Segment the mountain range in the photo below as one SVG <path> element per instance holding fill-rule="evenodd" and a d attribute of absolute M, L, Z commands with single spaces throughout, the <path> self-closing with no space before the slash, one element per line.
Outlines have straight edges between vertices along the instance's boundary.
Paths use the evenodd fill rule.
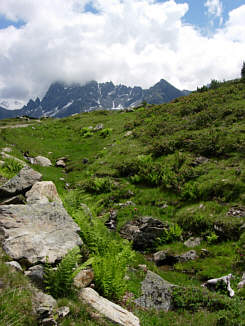
<path fill-rule="evenodd" d="M 26 116 L 38 118 L 46 116 L 55 117 L 59 118 L 69 116 L 73 114 L 90 111 L 98 109 L 123 109 L 129 107 L 135 107 L 145 101 L 150 104 L 158 104 L 170 101 L 178 97 L 189 94 L 189 91 L 181 91 L 179 90 L 163 79 L 148 89 L 143 89 L 139 86 L 133 87 L 129 87 L 121 84 L 119 85 L 115 85 L 111 82 L 101 83 L 94 81 L 89 82 L 82 86 L 79 84 L 73 84 L 69 85 L 63 82 L 56 82 L 51 85 L 42 100 L 38 98 L 35 100 L 30 99 L 29 102 L 20 109 L 16 110 L 9 110 L 0 106 L 0 119 L 10 118 L 20 116 Z"/>

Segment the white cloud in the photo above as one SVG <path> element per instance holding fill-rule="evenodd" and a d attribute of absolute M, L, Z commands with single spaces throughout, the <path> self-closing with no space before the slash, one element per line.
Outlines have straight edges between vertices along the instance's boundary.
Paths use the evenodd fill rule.
<path fill-rule="evenodd" d="M 219 0 L 207 0 L 204 5 L 204 6 L 208 8 L 207 9 L 209 14 L 217 17 L 221 17 L 222 15 L 223 8 L 222 7 L 222 2 Z"/>
<path fill-rule="evenodd" d="M 209 82 L 213 77 L 220 80 L 234 78 L 239 75 L 245 49 L 244 24 L 245 5 L 231 12 L 227 23 L 211 37 L 202 36 L 194 26 L 182 24 L 182 19 L 188 10 L 188 3 L 176 4 L 174 0 L 157 3 L 153 0 L 68 0 L 64 1 L 56 0 L 0 0 L 0 13 L 13 20 L 23 20 L 27 23 L 20 30 L 12 27 L 0 30 L 0 97 L 6 96 L 24 99 L 35 96 L 42 96 L 52 81 L 59 80 L 72 81 L 84 83 L 92 79 L 103 81 L 111 80 L 116 83 L 124 83 L 128 85 L 139 85 L 145 87 L 151 86 L 162 78 L 167 80 L 182 89 L 192 89 Z M 84 8 L 89 2 L 99 13 L 84 12 Z"/>

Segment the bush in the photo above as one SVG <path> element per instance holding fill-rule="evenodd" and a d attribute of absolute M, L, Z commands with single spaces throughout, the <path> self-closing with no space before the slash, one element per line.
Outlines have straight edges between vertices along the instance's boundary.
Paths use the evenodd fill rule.
<path fill-rule="evenodd" d="M 57 269 L 53 269 L 49 264 L 46 264 L 45 269 L 45 277 L 46 289 L 49 294 L 56 298 L 61 297 L 68 296 L 72 291 L 73 274 L 81 258 L 80 251 L 79 247 L 75 247 L 67 253 L 58 266 Z"/>
<path fill-rule="evenodd" d="M 126 290 L 127 281 L 125 280 L 125 276 L 129 263 L 131 263 L 135 255 L 128 243 L 124 242 L 119 243 L 115 240 L 110 242 L 110 247 L 108 251 L 102 256 L 96 256 L 93 264 L 93 268 L 95 276 L 95 284 L 100 294 L 110 299 L 120 299 Z"/>
<path fill-rule="evenodd" d="M 0 174 L 8 178 L 12 178 L 14 176 L 19 173 L 19 172 L 24 166 L 25 165 L 15 159 L 11 158 L 6 158 L 3 165 L 0 168 Z"/>
<path fill-rule="evenodd" d="M 98 134 L 100 134 L 98 135 L 102 137 L 105 138 L 111 134 L 112 130 L 111 128 L 105 128 L 101 130 L 100 130 Z"/>
<path fill-rule="evenodd" d="M 81 183 L 80 185 L 83 190 L 90 193 L 96 193 L 96 194 L 112 192 L 110 191 L 115 187 L 112 181 L 109 177 L 102 178 L 94 177 L 95 178 L 90 178 Z"/>

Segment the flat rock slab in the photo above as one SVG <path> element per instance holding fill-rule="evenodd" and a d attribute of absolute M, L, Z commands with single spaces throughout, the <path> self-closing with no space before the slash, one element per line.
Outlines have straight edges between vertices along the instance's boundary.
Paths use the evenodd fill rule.
<path fill-rule="evenodd" d="M 81 245 L 82 241 L 77 233 L 81 230 L 68 214 L 62 205 L 54 202 L 53 203 L 25 205 L 6 205 L 0 206 L 0 238 L 3 248 L 8 255 L 15 260 L 20 260 L 32 265 L 38 262 L 47 262 L 52 263 L 63 258 L 66 253 L 77 245 Z"/>
<path fill-rule="evenodd" d="M 172 309 L 172 289 L 177 286 L 174 285 L 161 278 L 160 276 L 150 271 L 148 271 L 145 279 L 142 283 L 141 292 L 142 290 L 142 296 L 135 300 L 135 304 L 145 309 L 152 309 L 168 311 Z"/>
<path fill-rule="evenodd" d="M 96 291 L 91 288 L 85 288 L 83 289 L 82 289 L 79 295 L 80 299 L 84 302 L 90 305 L 94 309 L 111 321 L 119 325 L 128 326 L 140 326 L 139 319 L 134 315 L 120 306 L 100 296 Z"/>
<path fill-rule="evenodd" d="M 4 184 L 4 185 L 0 187 L 0 197 L 4 198 L 8 198 L 19 194 L 24 193 L 31 188 L 33 184 L 39 181 L 41 181 L 42 175 L 38 172 L 26 166 L 15 176 Z"/>

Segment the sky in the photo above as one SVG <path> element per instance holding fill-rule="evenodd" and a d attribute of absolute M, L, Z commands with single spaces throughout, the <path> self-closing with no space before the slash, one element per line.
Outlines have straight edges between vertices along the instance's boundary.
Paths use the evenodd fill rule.
<path fill-rule="evenodd" d="M 51 83 L 58 80 L 70 83 L 77 82 L 84 84 L 92 79 L 99 82 L 112 81 L 116 84 L 123 84 L 148 88 L 163 78 L 178 88 L 192 90 L 209 83 L 212 79 L 227 80 L 240 77 L 241 66 L 245 58 L 245 0 L 52 0 L 0 0 L 0 100 L 18 101 L 22 103 L 37 96 L 42 98 Z"/>

